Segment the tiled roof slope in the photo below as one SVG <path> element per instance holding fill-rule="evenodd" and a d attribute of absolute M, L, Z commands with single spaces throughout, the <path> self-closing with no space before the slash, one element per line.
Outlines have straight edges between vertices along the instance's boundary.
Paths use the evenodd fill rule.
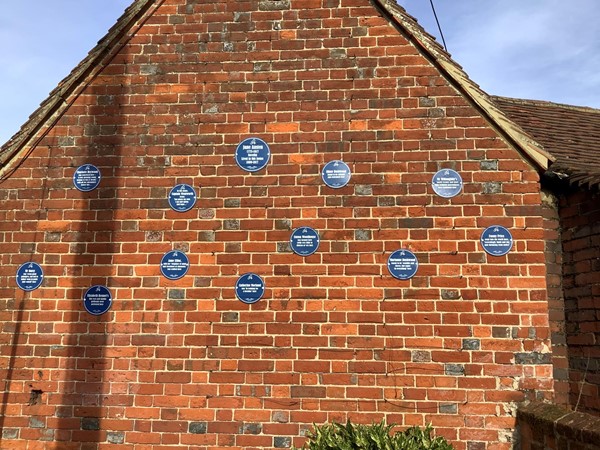
<path fill-rule="evenodd" d="M 69 101 L 81 91 L 93 77 L 107 65 L 112 57 L 135 32 L 136 27 L 166 0 L 135 0 L 108 33 L 89 54 L 59 85 L 31 116 L 28 121 L 15 136 L 0 148 L 0 181 L 9 174 L 9 163 L 22 160 L 35 145 L 34 139 L 39 136 L 41 131 L 48 130 L 52 125 L 69 106 Z M 553 159 L 543 148 L 500 110 L 485 92 L 480 89 L 440 45 L 408 13 L 393 0 L 370 0 L 381 13 L 397 26 L 398 30 L 411 42 L 444 74 L 451 84 L 469 100 L 498 132 L 526 159 L 534 163 L 538 168 L 545 170 Z"/>
<path fill-rule="evenodd" d="M 474 104 L 494 128 L 517 150 L 527 159 L 534 162 L 540 169 L 545 170 L 553 160 L 553 156 L 546 152 L 543 147 L 530 136 L 516 123 L 509 119 L 503 111 L 492 101 L 491 97 L 478 86 L 437 42 L 434 37 L 425 31 L 418 23 L 416 19 L 409 14 L 393 0 L 371 0 L 381 9 L 382 13 L 395 21 L 401 31 L 405 33 L 408 39 L 430 57 L 430 60 L 462 94 Z"/>
<path fill-rule="evenodd" d="M 577 186 L 586 187 L 600 186 L 600 110 L 596 109 L 559 104 L 543 101 L 526 100 L 501 97 L 492 97 L 496 103 L 508 116 L 536 139 L 549 152 L 557 159 L 550 167 L 549 171 L 563 178 L 567 176 L 570 183 Z"/>
<path fill-rule="evenodd" d="M 140 19 L 154 7 L 158 7 L 165 0 L 134 0 L 116 23 L 80 63 L 58 85 L 41 104 L 39 108 L 31 114 L 28 120 L 15 135 L 0 147 L 0 181 L 6 177 L 9 168 L 8 164 L 15 159 L 21 160 L 35 144 L 34 140 L 42 130 L 46 132 L 68 107 L 72 98 L 80 93 L 90 80 L 105 67 L 129 38 Z"/>

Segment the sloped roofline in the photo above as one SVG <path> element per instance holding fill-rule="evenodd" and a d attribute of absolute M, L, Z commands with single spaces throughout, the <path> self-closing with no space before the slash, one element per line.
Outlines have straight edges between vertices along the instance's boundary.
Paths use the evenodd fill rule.
<path fill-rule="evenodd" d="M 134 33 L 131 28 L 141 26 L 140 18 L 149 17 L 152 11 L 159 7 L 165 0 L 136 0 L 124 13 L 115 24 L 81 63 L 50 93 L 48 97 L 14 136 L 0 148 L 0 182 L 16 169 L 17 164 L 9 165 L 16 160 L 22 161 L 70 105 L 73 100 L 108 63 Z M 541 170 L 545 171 L 554 158 L 539 144 L 495 106 L 489 95 L 470 79 L 464 71 L 436 41 L 434 37 L 429 34 L 401 7 L 393 0 L 371 0 L 381 13 L 389 19 L 410 42 L 414 44 L 479 111 L 497 131 L 501 133 L 514 148 Z"/>
<path fill-rule="evenodd" d="M 493 101 L 515 122 L 519 124 L 549 151 L 557 159 L 545 174 L 548 181 L 552 181 L 557 187 L 565 184 L 577 188 L 600 189 L 600 109 L 538 100 L 530 100 L 496 96 L 492 96 Z"/>
<path fill-rule="evenodd" d="M 496 106 L 491 97 L 479 87 L 439 44 L 432 35 L 428 33 L 420 26 L 415 18 L 408 14 L 406 10 L 397 4 L 395 0 L 371 0 L 389 20 L 395 23 L 409 41 L 422 51 L 435 66 L 439 69 L 461 94 L 467 98 L 499 133 L 526 159 L 535 164 L 543 173 L 556 158 L 549 153 L 533 138 Z"/>
<path fill-rule="evenodd" d="M 19 131 L 0 147 L 0 183 L 15 170 L 19 164 L 10 164 L 17 159 L 20 163 L 51 128 L 83 90 L 103 68 L 107 66 L 113 58 L 134 34 L 133 30 L 139 28 L 144 21 L 164 0 L 135 0 L 124 12 L 107 33 L 79 64 L 66 76 L 41 104 L 39 108 L 31 114 Z"/>

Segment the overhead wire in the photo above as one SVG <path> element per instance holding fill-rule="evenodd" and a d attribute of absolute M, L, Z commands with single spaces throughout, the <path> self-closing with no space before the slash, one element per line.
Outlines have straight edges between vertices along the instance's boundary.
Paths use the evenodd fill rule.
<path fill-rule="evenodd" d="M 446 53 L 448 51 L 446 43 L 438 17 L 436 11 L 433 0 L 430 0 L 430 2 L 434 16 L 442 41 L 444 49 L 446 50 Z"/>

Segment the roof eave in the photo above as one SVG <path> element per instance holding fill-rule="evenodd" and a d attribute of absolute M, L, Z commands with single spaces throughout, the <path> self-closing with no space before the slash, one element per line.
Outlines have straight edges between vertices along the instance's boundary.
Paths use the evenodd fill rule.
<path fill-rule="evenodd" d="M 31 114 L 27 121 L 16 134 L 0 147 L 0 182 L 17 167 L 15 161 L 21 161 L 36 144 L 42 139 L 45 134 L 60 117 L 78 95 L 97 74 L 105 67 L 131 36 L 130 30 L 148 11 L 154 4 L 155 8 L 165 0 L 137 0 L 127 8 L 115 24 L 79 64 L 58 85 L 41 104 L 39 108 Z"/>
<path fill-rule="evenodd" d="M 429 34 L 393 0 L 370 0 L 390 19 L 404 32 L 409 40 L 420 49 L 423 53 L 440 71 L 452 85 L 470 101 L 496 130 L 503 135 L 510 144 L 526 159 L 534 164 L 540 172 L 546 171 L 555 158 L 519 126 L 508 118 L 494 103 L 490 96 L 471 80 L 466 73 L 436 41 L 434 37 Z"/>

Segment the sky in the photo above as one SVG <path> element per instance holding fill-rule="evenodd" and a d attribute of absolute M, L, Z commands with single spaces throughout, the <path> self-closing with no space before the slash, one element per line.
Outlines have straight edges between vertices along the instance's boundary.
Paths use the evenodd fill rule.
<path fill-rule="evenodd" d="M 449 52 L 475 82 L 490 94 L 541 100 L 600 108 L 600 0 L 433 0 Z M 132 0 L 0 0 L 0 143 L 4 143 L 14 134 L 52 90 L 89 52 L 121 15 Z M 441 40 L 429 0 L 397 0 L 429 32 Z"/>

